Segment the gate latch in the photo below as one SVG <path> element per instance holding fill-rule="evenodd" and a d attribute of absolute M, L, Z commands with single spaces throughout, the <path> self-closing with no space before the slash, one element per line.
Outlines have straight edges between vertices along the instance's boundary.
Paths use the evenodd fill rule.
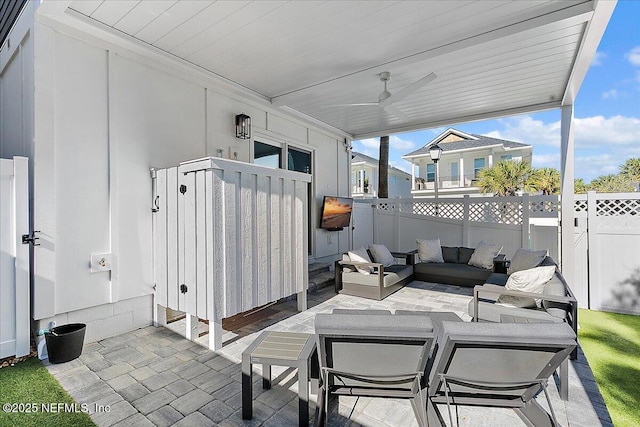
<path fill-rule="evenodd" d="M 180 292 L 184 294 L 185 293 L 186 293 L 188 289 L 187 285 L 183 284 L 181 284 L 180 287 Z"/>
<path fill-rule="evenodd" d="M 35 233 L 39 233 L 39 231 L 33 231 L 32 233 L 28 234 L 24 234 L 20 237 L 22 237 L 22 244 L 31 244 L 34 246 L 40 246 L 40 244 L 36 242 L 40 238 L 35 236 Z"/>

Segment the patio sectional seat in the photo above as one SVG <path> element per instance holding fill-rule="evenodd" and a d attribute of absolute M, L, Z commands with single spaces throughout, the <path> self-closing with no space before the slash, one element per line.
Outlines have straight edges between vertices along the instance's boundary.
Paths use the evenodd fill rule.
<path fill-rule="evenodd" d="M 450 284 L 469 287 L 485 283 L 493 272 L 489 269 L 468 265 L 469 260 L 475 249 L 464 247 L 442 247 L 445 263 L 415 261 L 418 257 L 418 251 L 415 250 L 410 253 L 414 260 L 414 275 L 415 280 L 435 283 Z M 451 257 L 446 255 L 451 253 Z"/>

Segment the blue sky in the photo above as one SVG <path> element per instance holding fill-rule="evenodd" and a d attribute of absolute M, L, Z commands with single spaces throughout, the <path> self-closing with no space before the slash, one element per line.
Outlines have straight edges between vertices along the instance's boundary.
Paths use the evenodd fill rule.
<path fill-rule="evenodd" d="M 575 129 L 575 176 L 588 182 L 601 175 L 618 173 L 620 165 L 629 158 L 640 157 L 640 28 L 638 22 L 640 18 L 640 0 L 620 0 L 617 5 L 574 105 Z M 479 134 L 533 144 L 533 167 L 560 167 L 560 110 L 544 112 L 450 126 L 468 133 Z M 394 135 L 390 135 L 390 164 L 409 172 L 409 164 L 401 156 L 421 147 L 447 128 L 443 127 Z M 378 138 L 353 142 L 353 150 L 378 158 L 379 142 Z"/>

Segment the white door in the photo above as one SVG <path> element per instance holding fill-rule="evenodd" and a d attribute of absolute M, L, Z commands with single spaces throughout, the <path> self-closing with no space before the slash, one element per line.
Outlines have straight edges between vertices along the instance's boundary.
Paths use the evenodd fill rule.
<path fill-rule="evenodd" d="M 29 235 L 28 178 L 28 158 L 16 157 L 12 160 L 6 159 L 0 159 L 0 359 L 6 357 L 28 355 L 30 348 L 30 323 L 29 244 L 22 244 L 22 234 Z"/>

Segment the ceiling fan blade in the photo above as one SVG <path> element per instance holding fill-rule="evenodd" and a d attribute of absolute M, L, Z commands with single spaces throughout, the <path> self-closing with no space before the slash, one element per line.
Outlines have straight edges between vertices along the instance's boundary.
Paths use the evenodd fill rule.
<path fill-rule="evenodd" d="M 406 97 L 412 94 L 418 90 L 422 87 L 428 84 L 437 78 L 436 74 L 432 72 L 428 75 L 420 79 L 406 87 L 400 91 L 392 94 L 391 96 L 384 100 L 380 102 L 381 105 L 386 106 L 400 101 Z"/>
<path fill-rule="evenodd" d="M 389 105 L 384 107 L 385 111 L 392 114 L 393 115 L 397 118 L 403 121 L 408 121 L 409 119 L 399 108 L 392 105 Z"/>
<path fill-rule="evenodd" d="M 339 104 L 335 104 L 323 106 L 323 108 L 332 107 L 349 107 L 370 106 L 379 106 L 379 102 L 375 102 L 373 103 L 353 103 Z"/>

